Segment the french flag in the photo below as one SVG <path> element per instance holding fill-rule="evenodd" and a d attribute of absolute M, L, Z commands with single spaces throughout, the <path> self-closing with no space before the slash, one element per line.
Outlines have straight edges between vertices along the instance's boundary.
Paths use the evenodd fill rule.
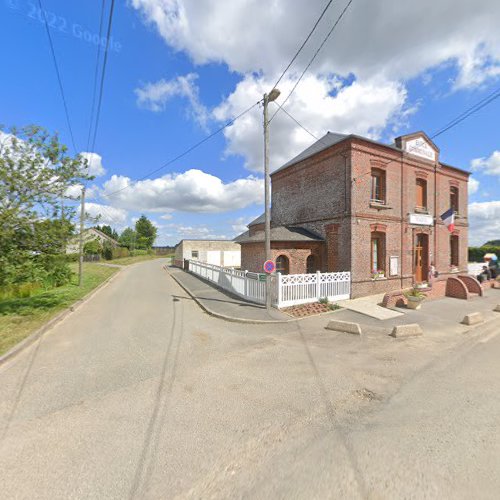
<path fill-rule="evenodd" d="M 455 213 L 453 209 L 454 208 L 450 208 L 440 216 L 441 219 L 447 227 L 450 233 L 454 231 L 454 225 Z"/>

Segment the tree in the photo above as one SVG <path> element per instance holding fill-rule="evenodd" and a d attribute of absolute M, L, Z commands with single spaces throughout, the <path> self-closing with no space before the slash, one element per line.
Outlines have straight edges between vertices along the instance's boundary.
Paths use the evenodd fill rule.
<path fill-rule="evenodd" d="M 157 229 L 152 223 L 145 215 L 141 215 L 141 216 L 136 222 L 135 226 L 135 230 L 137 234 L 137 248 L 149 249 L 151 248 L 157 236 Z"/>
<path fill-rule="evenodd" d="M 137 235 L 135 231 L 131 228 L 126 228 L 121 234 L 118 240 L 120 245 L 125 247 L 129 249 L 129 250 L 132 249 L 136 248 L 137 244 Z"/>
<path fill-rule="evenodd" d="M 87 161 L 80 156 L 72 157 L 67 154 L 67 148 L 60 143 L 57 135 L 51 135 L 41 127 L 30 126 L 18 130 L 13 128 L 6 133 L 0 131 L 0 287 L 28 281 L 40 281 L 50 271 L 49 267 L 62 260 L 43 258 L 43 255 L 54 255 L 62 252 L 66 242 L 73 229 L 70 221 L 73 215 L 73 209 L 64 205 L 63 200 L 69 187 L 91 178 L 86 173 Z"/>

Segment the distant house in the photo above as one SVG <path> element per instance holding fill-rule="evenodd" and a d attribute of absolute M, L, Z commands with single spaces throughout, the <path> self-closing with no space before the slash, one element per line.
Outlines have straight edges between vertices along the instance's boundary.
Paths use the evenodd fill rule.
<path fill-rule="evenodd" d="M 222 240 L 191 240 L 183 239 L 175 248 L 175 266 L 183 267 L 184 259 L 191 259 L 220 266 L 229 267 L 240 267 L 241 261 L 241 249 L 240 245 L 232 241 Z"/>
<path fill-rule="evenodd" d="M 102 244 L 108 242 L 111 246 L 116 247 L 119 245 L 117 241 L 99 230 L 94 228 L 89 228 L 84 230 L 83 236 L 83 240 L 84 244 L 94 240 L 98 240 Z M 79 235 L 75 235 L 75 236 L 71 238 L 67 244 L 66 249 L 67 254 L 79 253 Z"/>

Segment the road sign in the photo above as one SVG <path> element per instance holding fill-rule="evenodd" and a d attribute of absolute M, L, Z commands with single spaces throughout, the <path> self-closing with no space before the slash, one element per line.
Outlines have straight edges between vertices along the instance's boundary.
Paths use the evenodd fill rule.
<path fill-rule="evenodd" d="M 265 274 L 260 273 L 258 278 L 260 282 L 265 282 L 267 279 L 267 275 Z"/>
<path fill-rule="evenodd" d="M 276 267 L 274 261 L 270 260 L 268 260 L 265 262 L 263 267 L 265 272 L 269 274 L 274 272 Z"/>

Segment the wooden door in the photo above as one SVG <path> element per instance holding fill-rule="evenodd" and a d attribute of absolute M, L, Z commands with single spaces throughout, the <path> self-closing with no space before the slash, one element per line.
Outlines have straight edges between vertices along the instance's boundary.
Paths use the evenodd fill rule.
<path fill-rule="evenodd" d="M 424 234 L 417 234 L 416 239 L 414 251 L 414 274 L 416 283 L 421 283 L 428 280 L 428 235 Z"/>

